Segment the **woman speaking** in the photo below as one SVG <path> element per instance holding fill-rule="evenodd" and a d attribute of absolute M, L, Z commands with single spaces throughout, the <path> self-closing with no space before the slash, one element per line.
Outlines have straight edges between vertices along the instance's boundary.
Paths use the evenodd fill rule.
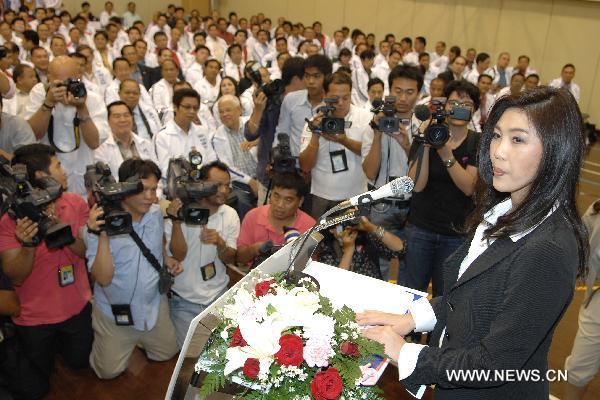
<path fill-rule="evenodd" d="M 466 226 L 469 238 L 444 264 L 444 294 L 429 301 L 422 299 L 411 305 L 409 315 L 396 315 L 370 311 L 357 315 L 358 324 L 381 325 L 364 331 L 364 335 L 385 345 L 386 353 L 398 362 L 399 378 L 407 389 L 416 395 L 424 393 L 425 385 L 436 384 L 436 399 L 548 399 L 547 356 L 555 328 L 571 301 L 577 273 L 584 274 L 587 250 L 586 232 L 576 209 L 577 182 L 584 153 L 584 139 L 581 113 L 573 96 L 564 90 L 544 87 L 515 96 L 503 97 L 497 101 L 485 126 L 478 155 L 479 181 L 476 208 Z M 433 331 L 429 346 L 404 342 L 403 336 L 414 330 L 418 332 Z"/>

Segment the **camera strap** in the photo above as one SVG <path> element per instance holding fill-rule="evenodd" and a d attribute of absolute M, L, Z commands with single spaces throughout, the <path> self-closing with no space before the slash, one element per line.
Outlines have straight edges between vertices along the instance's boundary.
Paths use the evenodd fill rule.
<path fill-rule="evenodd" d="M 156 271 L 161 274 L 163 268 L 155 257 L 148 248 L 143 242 L 137 233 L 133 229 L 130 233 L 131 238 L 132 238 L 141 251 L 143 255 Z"/>
<path fill-rule="evenodd" d="M 54 123 L 54 119 L 51 114 L 49 124 L 47 131 L 48 137 L 50 144 L 56 152 L 63 153 L 70 153 L 76 151 L 80 146 L 80 127 L 79 129 L 80 121 L 76 116 L 73 120 L 74 134 L 75 142 L 75 146 L 72 150 L 66 151 L 62 150 L 55 144 L 54 139 L 54 128 L 53 130 Z"/>

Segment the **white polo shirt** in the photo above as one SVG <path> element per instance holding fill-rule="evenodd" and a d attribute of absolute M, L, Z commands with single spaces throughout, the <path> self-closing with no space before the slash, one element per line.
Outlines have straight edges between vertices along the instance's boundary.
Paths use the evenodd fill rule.
<path fill-rule="evenodd" d="M 362 155 L 357 155 L 341 144 L 320 137 L 318 154 L 316 164 L 312 170 L 311 193 L 327 200 L 342 200 L 362 193 L 367 190 L 367 179 L 362 168 Z M 369 111 L 352 105 L 348 114 L 344 120 L 352 122 L 351 127 L 345 130 L 347 137 L 362 143 L 365 135 L 374 135 L 369 124 L 373 116 Z M 348 169 L 342 172 L 333 173 L 332 163 L 330 153 L 343 150 L 346 158 Z M 305 123 L 301 136 L 300 153 L 308 147 L 312 134 Z M 370 148 L 363 146 L 361 152 L 366 156 Z"/>
<path fill-rule="evenodd" d="M 187 255 L 183 262 L 184 271 L 175 278 L 173 290 L 184 299 L 193 303 L 207 305 L 214 301 L 216 296 L 226 288 L 229 282 L 229 278 L 226 272 L 226 265 L 219 259 L 216 245 L 202 244 L 200 237 L 203 228 L 198 226 L 182 224 L 182 229 L 187 246 Z M 206 227 L 217 231 L 228 247 L 237 249 L 237 240 L 240 230 L 240 220 L 235 210 L 227 205 L 221 205 L 215 214 L 210 216 Z M 203 280 L 202 267 L 214 262 L 215 270 L 215 276 L 208 280 Z M 171 255 L 169 249 L 172 233 L 172 220 L 166 220 L 164 228 L 167 241 L 167 253 Z"/>

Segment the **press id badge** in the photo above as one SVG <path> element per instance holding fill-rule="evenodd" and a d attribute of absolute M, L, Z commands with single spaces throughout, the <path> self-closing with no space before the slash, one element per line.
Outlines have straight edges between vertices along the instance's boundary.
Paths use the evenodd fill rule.
<path fill-rule="evenodd" d="M 214 263 L 210 263 L 206 265 L 201 267 L 201 271 L 203 280 L 207 281 L 211 279 L 216 275 L 216 271 Z"/>
<path fill-rule="evenodd" d="M 111 306 L 112 312 L 114 316 L 116 325 L 121 326 L 129 326 L 133 325 L 133 321 L 130 304 L 116 304 Z"/>
<path fill-rule="evenodd" d="M 61 287 L 64 287 L 74 283 L 75 281 L 74 270 L 74 266 L 72 265 L 65 265 L 67 266 L 63 266 L 58 269 L 58 282 Z"/>
<path fill-rule="evenodd" d="M 330 152 L 330 157 L 332 169 L 332 172 L 335 173 L 343 172 L 348 170 L 348 165 L 347 160 L 346 153 L 344 149 L 336 151 Z"/>

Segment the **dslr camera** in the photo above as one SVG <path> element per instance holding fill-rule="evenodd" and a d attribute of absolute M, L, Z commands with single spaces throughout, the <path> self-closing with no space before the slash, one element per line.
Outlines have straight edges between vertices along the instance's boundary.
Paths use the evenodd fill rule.
<path fill-rule="evenodd" d="M 40 244 L 43 239 L 48 249 L 57 249 L 72 244 L 75 240 L 69 225 L 62 223 L 57 223 L 43 212 L 47 206 L 59 198 L 63 192 L 63 188 L 57 181 L 50 177 L 44 177 L 36 180 L 36 188 L 27 179 L 27 170 L 24 164 L 16 164 L 11 168 L 8 160 L 2 157 L 0 161 L 0 189 L 5 197 L 2 206 L 2 213 L 7 212 L 12 219 L 27 218 L 38 224 L 38 233 L 32 238 L 31 242 L 24 243 L 25 246 L 34 247 Z"/>
<path fill-rule="evenodd" d="M 296 166 L 296 161 L 291 152 L 290 141 L 289 135 L 286 133 L 277 133 L 278 144 L 271 151 L 270 160 L 271 158 L 271 165 L 275 173 L 293 173 L 297 171 Z"/>
<path fill-rule="evenodd" d="M 254 63 L 247 71 L 248 76 L 252 82 L 257 85 L 257 93 L 261 90 L 270 101 L 275 97 L 283 94 L 285 88 L 281 79 L 277 79 L 273 80 L 268 83 L 263 83 L 262 78 L 260 71 L 261 65 L 258 63 Z"/>
<path fill-rule="evenodd" d="M 87 95 L 87 91 L 85 85 L 82 81 L 78 79 L 69 78 L 58 86 L 65 86 L 68 92 L 72 94 L 74 97 L 79 98 L 85 97 Z"/>
<path fill-rule="evenodd" d="M 427 144 L 435 148 L 440 148 L 449 140 L 449 128 L 445 120 L 449 116 L 455 119 L 466 121 L 470 121 L 471 117 L 471 109 L 467 107 L 457 106 L 453 106 L 450 112 L 446 113 L 444 108 L 445 104 L 437 99 L 432 101 L 433 112 L 429 112 L 427 106 L 419 110 L 415 109 L 415 115 L 420 121 L 431 120 L 423 134 L 415 135 L 413 140 Z"/>
<path fill-rule="evenodd" d="M 384 100 L 378 99 L 373 100 L 371 112 L 377 114 L 383 112 L 384 116 L 378 120 L 378 130 L 383 133 L 390 134 L 398 133 L 400 125 L 400 119 L 395 117 L 395 106 L 396 96 L 386 96 Z"/>
<path fill-rule="evenodd" d="M 339 99 L 336 98 L 324 98 L 323 101 L 326 104 L 318 109 L 319 112 L 323 113 L 324 117 L 322 119 L 320 129 L 322 133 L 333 134 L 343 134 L 345 127 L 345 122 L 344 118 L 332 117 L 331 113 L 336 110 L 335 105 Z"/>
<path fill-rule="evenodd" d="M 169 201 L 179 197 L 183 204 L 176 217 L 178 219 L 189 225 L 203 225 L 207 224 L 209 216 L 209 210 L 202 207 L 199 201 L 204 198 L 210 197 L 216 193 L 218 188 L 216 184 L 208 184 L 201 181 L 199 172 L 202 162 L 202 155 L 197 151 L 194 150 L 189 153 L 189 160 L 182 157 L 170 159 L 168 167 L 167 178 L 167 191 L 166 196 Z"/>
<path fill-rule="evenodd" d="M 91 190 L 98 205 L 103 208 L 104 214 L 98 218 L 106 221 L 99 229 L 105 231 L 108 236 L 112 236 L 124 234 L 128 234 L 132 232 L 132 218 L 130 214 L 122 209 L 120 204 L 123 199 L 129 196 L 143 192 L 143 184 L 138 177 L 134 181 L 116 182 L 108 165 L 102 162 L 98 162 L 87 166 L 84 178 L 86 189 Z"/>

